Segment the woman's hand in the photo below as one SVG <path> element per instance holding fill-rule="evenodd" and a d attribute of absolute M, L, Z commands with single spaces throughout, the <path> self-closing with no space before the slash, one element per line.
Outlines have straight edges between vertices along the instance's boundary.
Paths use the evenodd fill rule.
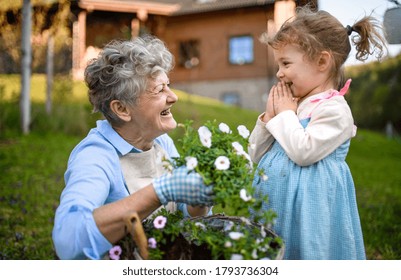
<path fill-rule="evenodd" d="M 179 202 L 194 206 L 195 205 L 201 206 L 208 205 L 213 205 L 213 193 L 212 186 L 206 186 L 203 181 L 202 177 L 197 172 L 191 172 L 185 167 L 180 167 L 173 170 L 172 174 L 166 174 L 153 180 L 153 187 L 161 203 L 164 205 L 170 201 Z"/>

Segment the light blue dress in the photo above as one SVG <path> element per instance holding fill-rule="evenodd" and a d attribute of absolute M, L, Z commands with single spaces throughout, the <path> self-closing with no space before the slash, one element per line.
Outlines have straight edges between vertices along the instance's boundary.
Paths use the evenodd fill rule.
<path fill-rule="evenodd" d="M 268 202 L 264 203 L 262 210 L 272 209 L 278 214 L 273 229 L 285 242 L 285 252 L 284 259 L 325 260 L 337 260 L 366 259 L 362 233 L 356 201 L 354 183 L 348 166 L 345 160 L 350 144 L 349 139 L 329 155 L 313 165 L 302 167 L 296 164 L 288 157 L 279 143 L 275 141 L 270 151 L 264 155 L 258 165 L 264 172 L 268 179 L 264 181 L 258 174 L 254 179 L 254 185 L 256 191 L 269 196 Z M 308 125 L 310 118 L 300 121 L 304 128 Z"/>

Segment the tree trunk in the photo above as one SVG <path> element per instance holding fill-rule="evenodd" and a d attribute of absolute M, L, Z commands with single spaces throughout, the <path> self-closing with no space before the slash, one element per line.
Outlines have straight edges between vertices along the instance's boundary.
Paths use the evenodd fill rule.
<path fill-rule="evenodd" d="M 31 42 L 32 16 L 32 8 L 30 0 L 23 0 L 22 17 L 22 28 L 21 49 L 22 55 L 21 60 L 21 87 L 20 106 L 21 124 L 22 132 L 27 135 L 30 131 L 30 128 L 29 128 L 31 120 L 30 88 L 31 70 Z"/>
<path fill-rule="evenodd" d="M 54 39 L 52 35 L 50 35 L 48 39 L 47 57 L 46 64 L 46 78 L 47 82 L 46 93 L 46 111 L 48 115 L 50 115 L 52 110 L 52 91 L 53 85 L 54 69 L 53 64 L 54 66 Z"/>

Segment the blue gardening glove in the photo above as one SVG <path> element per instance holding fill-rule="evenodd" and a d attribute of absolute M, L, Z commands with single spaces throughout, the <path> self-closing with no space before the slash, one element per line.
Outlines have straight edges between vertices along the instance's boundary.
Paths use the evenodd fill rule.
<path fill-rule="evenodd" d="M 187 168 L 183 166 L 173 170 L 172 174 L 166 174 L 153 180 L 153 185 L 156 193 L 160 201 L 163 205 L 167 204 L 169 201 L 180 202 L 190 205 L 212 205 L 213 197 L 212 186 L 206 186 L 203 181 L 202 177 L 194 171 L 190 172 Z"/>

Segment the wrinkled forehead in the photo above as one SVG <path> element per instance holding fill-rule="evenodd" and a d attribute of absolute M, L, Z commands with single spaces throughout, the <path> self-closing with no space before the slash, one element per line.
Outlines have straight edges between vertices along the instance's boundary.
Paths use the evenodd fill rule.
<path fill-rule="evenodd" d="M 162 72 L 160 72 L 154 77 L 150 77 L 148 80 L 148 85 L 153 86 L 151 85 L 155 86 L 161 84 L 167 84 L 169 83 L 169 79 L 166 73 Z"/>

